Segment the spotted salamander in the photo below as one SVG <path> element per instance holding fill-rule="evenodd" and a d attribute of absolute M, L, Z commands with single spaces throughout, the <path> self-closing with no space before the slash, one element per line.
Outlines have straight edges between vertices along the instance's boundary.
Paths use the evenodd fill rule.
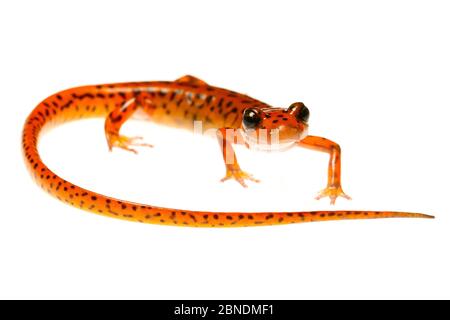
<path fill-rule="evenodd" d="M 201 121 L 205 129 L 216 129 L 218 142 L 224 159 L 226 174 L 222 181 L 233 179 L 246 188 L 246 180 L 258 182 L 253 176 L 241 170 L 233 149 L 233 144 L 242 144 L 248 147 L 283 149 L 298 146 L 328 153 L 329 157 L 327 187 L 318 194 L 317 198 L 330 197 L 332 205 L 338 196 L 349 199 L 341 187 L 341 150 L 338 144 L 325 138 L 307 135 L 309 110 L 302 102 L 295 102 L 287 108 L 275 108 L 243 94 L 212 86 L 197 78 L 188 75 L 174 81 L 139 82 L 86 86 L 65 90 L 48 97 L 37 106 L 27 118 L 23 130 L 23 149 L 26 165 L 39 186 L 53 196 L 70 205 L 105 216 L 144 223 L 178 226 L 213 227 L 231 227 L 273 225 L 331 220 L 406 217 L 417 218 L 434 218 L 428 215 L 417 213 L 385 211 L 329 211 L 297 212 L 213 212 L 166 208 L 117 199 L 85 189 L 61 178 L 44 164 L 38 152 L 38 139 L 44 127 L 82 118 L 104 117 L 106 138 L 109 149 L 120 148 L 136 153 L 136 146 L 151 146 L 137 137 L 128 137 L 120 134 L 120 127 L 139 109 L 145 112 L 154 122 L 191 129 L 196 121 Z"/>

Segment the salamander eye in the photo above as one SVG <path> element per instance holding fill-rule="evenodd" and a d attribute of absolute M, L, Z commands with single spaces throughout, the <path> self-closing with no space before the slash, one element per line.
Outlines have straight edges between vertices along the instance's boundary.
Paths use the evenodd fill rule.
<path fill-rule="evenodd" d="M 261 122 L 261 116 L 259 110 L 251 108 L 245 110 L 243 116 L 243 122 L 244 126 L 248 129 L 253 129 L 257 127 Z"/>
<path fill-rule="evenodd" d="M 297 121 L 300 121 L 304 123 L 307 123 L 309 119 L 310 113 L 308 108 L 301 102 L 295 102 L 297 103 L 293 103 L 288 109 L 288 112 L 295 114 Z"/>
<path fill-rule="evenodd" d="M 307 123 L 309 119 L 310 114 L 309 110 L 306 106 L 302 105 L 304 106 L 297 112 L 296 116 L 297 120 L 303 122 L 303 123 Z"/>

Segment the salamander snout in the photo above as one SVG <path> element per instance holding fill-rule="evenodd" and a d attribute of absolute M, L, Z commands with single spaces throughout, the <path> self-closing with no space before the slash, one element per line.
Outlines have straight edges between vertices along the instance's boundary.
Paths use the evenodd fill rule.
<path fill-rule="evenodd" d="M 247 142 L 251 145 L 258 145 L 259 148 L 269 149 L 285 149 L 296 144 L 299 141 L 304 138 L 307 134 L 309 115 L 309 109 L 301 102 L 292 103 L 287 109 L 279 108 L 257 108 L 253 107 L 245 109 L 242 118 L 242 127 L 244 132 L 244 136 Z"/>

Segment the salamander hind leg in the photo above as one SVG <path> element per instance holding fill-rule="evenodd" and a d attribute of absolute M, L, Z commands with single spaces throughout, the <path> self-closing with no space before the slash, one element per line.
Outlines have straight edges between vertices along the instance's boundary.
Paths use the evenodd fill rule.
<path fill-rule="evenodd" d="M 226 168 L 226 173 L 225 177 L 221 179 L 221 182 L 231 179 L 235 180 L 244 187 L 247 187 L 245 180 L 249 180 L 257 183 L 261 181 L 257 180 L 252 175 L 242 171 L 237 161 L 236 155 L 234 151 L 232 146 L 232 142 L 238 143 L 243 140 L 238 138 L 238 131 L 234 129 L 228 128 L 222 128 L 217 131 L 217 135 L 218 141 L 222 151 L 222 153 Z"/>
<path fill-rule="evenodd" d="M 111 152 L 113 147 L 117 147 L 136 154 L 138 153 L 136 149 L 132 148 L 133 147 L 153 147 L 153 145 L 146 143 L 141 141 L 143 138 L 139 136 L 134 137 L 130 137 L 121 135 L 115 136 L 115 135 L 110 138 L 108 144 Z"/>
<path fill-rule="evenodd" d="M 185 75 L 175 80 L 175 82 L 180 83 L 185 83 L 193 85 L 205 86 L 209 85 L 206 82 L 198 78 L 191 75 Z"/>
<path fill-rule="evenodd" d="M 139 101 L 133 98 L 124 103 L 124 104 L 115 108 L 107 117 L 105 123 L 105 132 L 108 144 L 109 150 L 112 151 L 113 147 L 117 147 L 136 154 L 138 152 L 132 147 L 154 147 L 150 144 L 146 143 L 142 141 L 142 137 L 128 137 L 120 134 L 120 129 L 124 123 L 128 120 L 137 109 L 142 106 Z"/>

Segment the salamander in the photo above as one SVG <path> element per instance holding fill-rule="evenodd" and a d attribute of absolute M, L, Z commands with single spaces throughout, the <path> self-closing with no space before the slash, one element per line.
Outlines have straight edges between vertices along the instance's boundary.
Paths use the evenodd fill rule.
<path fill-rule="evenodd" d="M 135 82 L 86 86 L 65 90 L 50 96 L 37 105 L 25 121 L 22 138 L 23 152 L 27 168 L 38 185 L 52 196 L 75 207 L 105 216 L 144 223 L 178 226 L 203 227 L 234 227 L 272 225 L 331 220 L 407 217 L 412 218 L 434 218 L 429 215 L 419 213 L 387 211 L 329 211 L 269 212 L 212 212 L 160 207 L 117 199 L 85 189 L 61 178 L 44 164 L 38 152 L 38 140 L 43 129 L 69 121 L 95 117 L 105 117 L 105 135 L 109 149 L 119 148 L 136 153 L 136 146 L 152 147 L 137 137 L 128 137 L 120 134 L 121 127 L 138 109 L 144 111 L 154 122 L 181 128 L 192 129 L 196 121 L 200 121 L 205 129 L 216 129 L 217 139 L 224 160 L 226 175 L 221 181 L 234 180 L 246 188 L 248 181 L 259 181 L 241 169 L 232 145 L 242 144 L 249 148 L 256 147 L 272 150 L 287 149 L 297 146 L 328 153 L 329 157 L 327 186 L 318 194 L 317 199 L 329 197 L 333 205 L 338 197 L 349 198 L 341 187 L 341 149 L 338 144 L 325 138 L 308 135 L 309 109 L 301 102 L 296 102 L 285 108 L 274 107 L 243 94 L 210 85 L 194 76 L 186 75 L 174 81 Z"/>

